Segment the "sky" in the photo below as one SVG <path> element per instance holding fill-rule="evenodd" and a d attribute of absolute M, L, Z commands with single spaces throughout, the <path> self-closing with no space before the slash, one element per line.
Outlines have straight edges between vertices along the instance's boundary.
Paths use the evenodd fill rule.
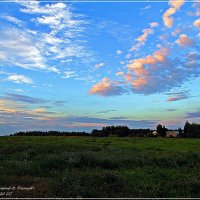
<path fill-rule="evenodd" d="M 20 131 L 40 130 L 45 131 L 51 130 L 66 131 L 88 131 L 110 125 L 126 125 L 132 128 L 149 128 L 154 129 L 159 122 L 169 128 L 176 128 L 183 127 L 186 120 L 193 122 L 199 122 L 200 114 L 200 52 L 200 1 L 192 2 L 182 0 L 176 1 L 171 0 L 160 2 L 67 2 L 51 1 L 47 2 L 31 1 L 0 1 L 0 136 Z"/>

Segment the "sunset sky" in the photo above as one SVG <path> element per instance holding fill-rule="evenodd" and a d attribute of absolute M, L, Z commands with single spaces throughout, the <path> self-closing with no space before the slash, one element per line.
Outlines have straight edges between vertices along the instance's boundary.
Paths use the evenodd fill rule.
<path fill-rule="evenodd" d="M 51 2 L 0 2 L 0 135 L 9 134 L 16 131 L 35 130 L 90 131 L 95 128 L 100 128 L 107 125 L 126 125 L 132 128 L 155 128 L 159 122 L 169 128 L 182 128 L 186 120 L 193 122 L 200 122 L 200 6 L 200 2 L 186 2 L 180 1 L 150 2 L 89 2 L 71 2 L 67 3 Z"/>

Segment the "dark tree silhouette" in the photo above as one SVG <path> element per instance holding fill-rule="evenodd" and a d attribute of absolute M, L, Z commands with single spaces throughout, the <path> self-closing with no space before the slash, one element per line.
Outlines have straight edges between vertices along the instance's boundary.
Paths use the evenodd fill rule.
<path fill-rule="evenodd" d="M 177 137 L 183 137 L 183 131 L 180 127 L 178 130 L 178 134 Z"/>
<path fill-rule="evenodd" d="M 186 122 L 184 126 L 184 134 L 183 132 L 182 137 L 200 138 L 198 137 L 200 137 L 200 124 L 194 123 L 192 123 L 192 124 L 187 121 Z"/>
<path fill-rule="evenodd" d="M 167 130 L 164 125 L 163 127 L 161 124 L 158 124 L 156 128 L 157 128 L 157 133 L 159 137 L 165 137 L 166 135 L 166 130 Z"/>

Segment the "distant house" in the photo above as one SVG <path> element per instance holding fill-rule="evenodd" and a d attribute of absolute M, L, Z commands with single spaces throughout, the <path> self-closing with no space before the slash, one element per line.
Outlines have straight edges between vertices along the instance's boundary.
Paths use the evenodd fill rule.
<path fill-rule="evenodd" d="M 151 133 L 155 136 L 157 136 L 158 135 L 156 130 Z"/>
<path fill-rule="evenodd" d="M 179 131 L 166 131 L 166 137 L 177 137 L 177 134 L 178 136 Z"/>

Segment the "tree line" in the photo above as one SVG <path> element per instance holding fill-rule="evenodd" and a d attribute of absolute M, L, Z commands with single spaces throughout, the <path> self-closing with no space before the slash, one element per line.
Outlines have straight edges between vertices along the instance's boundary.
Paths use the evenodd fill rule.
<path fill-rule="evenodd" d="M 164 125 L 158 124 L 156 128 L 156 132 L 155 130 L 145 129 L 131 129 L 127 126 L 117 125 L 119 126 L 106 126 L 99 130 L 98 129 L 94 129 L 90 132 L 92 133 L 82 132 L 68 132 L 62 131 L 64 132 L 56 131 L 28 131 L 22 132 L 24 131 L 13 133 L 15 134 L 11 134 L 11 136 L 83 136 L 104 137 L 113 136 L 124 137 L 128 136 L 133 137 L 166 137 L 166 133 L 168 130 Z M 177 131 L 178 131 L 178 133 L 177 137 L 190 138 L 200 138 L 200 124 L 194 123 L 189 123 L 187 120 L 185 124 L 183 131 L 180 127 Z"/>
<path fill-rule="evenodd" d="M 96 136 L 102 137 L 106 137 L 110 135 L 121 137 L 131 136 L 140 137 L 149 136 L 149 134 L 151 130 L 149 129 L 130 129 L 130 128 L 126 126 L 122 126 L 118 125 L 120 126 L 108 126 L 104 127 L 100 130 L 94 129 L 93 131 L 92 129 L 91 135 Z"/>
<path fill-rule="evenodd" d="M 91 134 L 84 132 L 69 132 L 61 131 L 63 132 L 59 131 L 19 131 L 21 132 L 17 132 L 12 135 L 12 134 L 9 136 L 88 136 Z"/>

